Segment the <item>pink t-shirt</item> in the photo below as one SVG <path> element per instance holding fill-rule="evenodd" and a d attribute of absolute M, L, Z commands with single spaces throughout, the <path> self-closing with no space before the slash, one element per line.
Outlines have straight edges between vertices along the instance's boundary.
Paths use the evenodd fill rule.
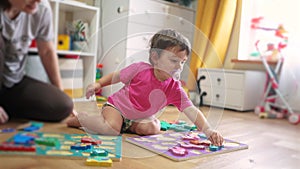
<path fill-rule="evenodd" d="M 126 118 L 134 120 L 135 119 L 141 119 L 149 117 L 155 114 L 160 110 L 166 106 L 171 104 L 177 107 L 181 111 L 188 107 L 193 105 L 183 89 L 182 89 L 180 81 L 177 81 L 172 78 L 162 81 L 157 80 L 154 74 L 154 70 L 152 66 L 148 63 L 138 62 L 140 63 L 135 63 L 125 68 L 120 71 L 120 81 L 126 85 L 108 98 L 108 102 L 113 104 L 117 108 L 121 111 L 122 115 Z"/>

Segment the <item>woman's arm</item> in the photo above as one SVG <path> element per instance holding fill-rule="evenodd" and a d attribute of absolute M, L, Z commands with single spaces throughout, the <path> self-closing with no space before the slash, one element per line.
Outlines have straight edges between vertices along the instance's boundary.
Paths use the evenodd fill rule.
<path fill-rule="evenodd" d="M 63 89 L 60 72 L 59 69 L 58 61 L 58 57 L 55 50 L 54 45 L 52 41 L 46 41 L 38 40 L 37 43 L 38 52 L 45 69 L 52 84 L 63 90 Z"/>

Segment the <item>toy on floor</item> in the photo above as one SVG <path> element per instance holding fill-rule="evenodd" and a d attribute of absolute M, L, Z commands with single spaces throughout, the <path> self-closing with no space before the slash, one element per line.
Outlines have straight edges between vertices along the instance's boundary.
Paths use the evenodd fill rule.
<path fill-rule="evenodd" d="M 21 155 L 44 156 L 48 156 L 70 158 L 87 158 L 86 165 L 108 166 L 112 166 L 112 161 L 121 161 L 122 145 L 122 136 L 107 136 L 97 135 L 75 134 L 58 134 L 54 133 L 32 132 L 18 132 L 17 134 L 10 138 L 6 141 L 0 144 L 0 155 Z"/>
<path fill-rule="evenodd" d="M 255 109 L 255 113 L 259 115 L 260 118 L 281 118 L 288 117 L 290 122 L 294 124 L 300 123 L 300 114 L 296 114 L 289 105 L 285 99 L 283 95 L 279 90 L 279 86 L 278 77 L 280 73 L 281 68 L 283 64 L 284 58 L 282 54 L 282 50 L 287 47 L 288 37 L 285 30 L 283 25 L 279 24 L 277 28 L 264 27 L 260 25 L 264 17 L 257 17 L 259 18 L 254 18 L 250 21 L 252 22 L 251 27 L 252 29 L 257 30 L 264 31 L 265 33 L 270 32 L 275 32 L 272 36 L 267 38 L 257 39 L 255 43 L 256 53 L 255 51 L 255 56 L 259 56 L 262 61 L 263 65 L 266 70 L 267 76 L 268 77 L 267 82 L 266 89 L 261 102 Z M 274 70 L 273 70 L 268 63 L 268 61 L 278 61 Z M 278 98 L 281 103 L 278 105 Z"/>
<path fill-rule="evenodd" d="M 87 159 L 85 164 L 91 166 L 98 166 L 107 167 L 111 167 L 113 163 L 111 159 L 106 157 L 102 157 L 96 156 L 98 157 L 90 157 Z"/>
<path fill-rule="evenodd" d="M 30 121 L 30 122 L 23 124 L 15 129 L 16 128 L 6 128 L 0 129 L 0 133 L 9 133 L 14 132 L 18 130 L 27 131 L 29 132 L 36 131 L 43 127 L 44 124 L 40 122 Z"/>
<path fill-rule="evenodd" d="M 20 130 L 30 132 L 36 131 L 40 129 L 44 126 L 44 123 L 40 122 L 30 121 L 29 122 L 21 125 L 22 126 L 17 127 L 17 130 Z"/>
<path fill-rule="evenodd" d="M 198 128 L 194 125 L 191 125 L 186 123 L 186 122 L 182 120 L 176 121 L 168 122 L 165 120 L 161 120 L 163 121 L 160 121 L 161 126 L 161 130 L 164 131 L 171 130 L 179 132 L 183 132 L 196 130 Z"/>
<path fill-rule="evenodd" d="M 218 147 L 211 144 L 204 134 L 197 131 L 193 131 L 191 132 L 170 132 L 162 134 L 157 135 L 145 136 L 140 136 L 136 137 L 126 138 L 126 141 L 158 154 L 166 157 L 175 161 L 180 161 L 212 155 L 217 154 L 235 151 L 238 150 L 247 149 L 248 145 L 227 139 L 225 139 L 223 146 Z"/>
<path fill-rule="evenodd" d="M 0 133 L 9 133 L 17 131 L 13 128 L 2 128 L 4 129 L 0 129 Z"/>

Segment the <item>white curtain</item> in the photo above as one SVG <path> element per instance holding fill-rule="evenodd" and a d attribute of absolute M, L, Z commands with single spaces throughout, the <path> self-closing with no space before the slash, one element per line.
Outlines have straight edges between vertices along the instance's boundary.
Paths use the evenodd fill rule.
<path fill-rule="evenodd" d="M 292 1 L 290 4 L 289 10 L 288 14 L 290 14 L 288 21 L 289 26 L 287 29 L 289 33 L 289 37 L 288 44 L 287 48 L 283 51 L 284 58 L 285 58 L 281 74 L 280 73 L 279 88 L 281 92 L 284 96 L 286 100 L 295 112 L 300 112 L 300 103 L 299 105 L 300 97 L 300 42 L 300 21 L 297 14 L 300 10 L 300 2 L 298 1 Z"/>
<path fill-rule="evenodd" d="M 300 1 L 290 0 L 243 0 L 242 16 L 241 21 L 241 28 L 239 52 L 239 59 L 247 59 L 249 53 L 255 51 L 253 44 L 256 40 L 251 33 L 251 31 L 257 34 L 257 32 L 264 34 L 262 35 L 269 33 L 274 34 L 274 32 L 272 31 L 255 30 L 250 29 L 249 23 L 252 18 L 256 18 L 261 16 L 264 17 L 259 26 L 269 28 L 276 28 L 278 24 L 282 24 L 284 28 L 288 33 L 288 40 L 287 47 L 283 49 L 282 53 L 284 57 L 284 61 L 282 69 L 279 75 L 279 89 L 284 98 L 292 108 L 295 112 L 300 112 L 300 48 L 300 21 L 299 17 L 300 5 Z M 278 104 L 282 104 L 281 99 L 277 99 Z M 263 39 L 263 37 L 256 37 L 260 39 Z M 272 37 L 275 35 L 271 35 Z"/>
<path fill-rule="evenodd" d="M 298 33 L 298 37 L 295 32 L 289 39 L 288 47 L 287 47 L 283 53 L 283 54 L 285 58 L 281 74 L 280 75 L 279 85 L 279 89 L 284 96 L 285 99 L 295 112 L 300 112 L 300 103 L 299 105 L 300 97 L 300 49 L 299 51 L 300 45 L 300 33 Z M 300 30 L 300 26 L 298 28 L 294 30 Z"/>

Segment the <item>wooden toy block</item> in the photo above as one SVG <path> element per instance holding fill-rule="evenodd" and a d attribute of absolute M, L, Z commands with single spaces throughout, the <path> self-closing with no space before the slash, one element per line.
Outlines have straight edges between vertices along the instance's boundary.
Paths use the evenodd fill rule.
<path fill-rule="evenodd" d="M 36 122 L 32 121 L 30 122 L 31 124 L 31 126 L 35 126 L 36 127 L 41 128 L 45 125 L 44 124 L 40 122 Z"/>
<path fill-rule="evenodd" d="M 219 150 L 219 147 L 218 146 L 210 145 L 209 148 L 210 151 L 215 151 Z"/>
<path fill-rule="evenodd" d="M 22 130 L 29 132 L 36 131 L 40 129 L 39 127 L 35 126 L 28 126 L 30 127 L 26 127 Z"/>
<path fill-rule="evenodd" d="M 29 132 L 31 131 L 35 131 L 38 130 L 43 127 L 44 124 L 40 122 L 30 121 L 30 122 L 23 124 L 17 127 L 17 130 L 21 130 Z"/>
<path fill-rule="evenodd" d="M 197 135 L 202 139 L 207 139 L 206 135 L 204 133 L 201 133 Z"/>
<path fill-rule="evenodd" d="M 187 149 L 193 149 L 204 150 L 205 148 L 205 146 L 201 145 L 197 145 L 184 142 L 183 143 L 179 143 L 180 146 Z"/>
<path fill-rule="evenodd" d="M 107 157 L 102 157 L 96 156 L 98 157 L 90 157 L 86 160 L 85 164 L 89 166 L 98 166 L 107 167 L 111 167 L 113 163 L 111 159 Z"/>
<path fill-rule="evenodd" d="M 90 156 L 100 156 L 104 157 L 108 156 L 108 152 L 106 150 L 102 149 L 97 149 L 93 150 L 90 154 Z"/>
<path fill-rule="evenodd" d="M 178 120 L 177 123 L 177 124 L 182 125 L 188 124 L 186 122 L 182 120 Z"/>
<path fill-rule="evenodd" d="M 191 130 L 196 130 L 198 128 L 194 125 L 184 124 L 183 127 L 188 130 L 193 131 Z"/>
<path fill-rule="evenodd" d="M 71 44 L 70 36 L 68 35 L 60 34 L 59 36 L 58 34 L 57 49 L 60 50 L 70 50 L 70 42 Z"/>
<path fill-rule="evenodd" d="M 107 100 L 107 98 L 103 96 L 96 96 L 96 100 L 100 102 L 106 102 Z"/>
<path fill-rule="evenodd" d="M 97 103 L 97 107 L 101 108 L 102 106 L 103 108 L 103 104 L 101 103 Z"/>
<path fill-rule="evenodd" d="M 188 151 L 184 148 L 176 146 L 169 149 L 169 151 L 171 151 L 174 155 L 179 156 L 184 156 L 188 154 Z"/>
<path fill-rule="evenodd" d="M 182 136 L 182 139 L 185 140 L 197 140 L 200 138 L 198 136 L 187 133 L 189 134 Z"/>
<path fill-rule="evenodd" d="M 268 118 L 268 113 L 264 112 L 260 112 L 262 113 L 259 113 L 259 118 L 265 119 L 263 118 Z"/>
<path fill-rule="evenodd" d="M 175 124 L 173 124 L 168 128 L 171 130 L 173 130 L 177 132 L 185 132 L 190 130 L 185 128 L 181 125 Z"/>
<path fill-rule="evenodd" d="M 8 143 L 4 143 L 0 145 L 0 150 L 3 151 L 12 151 L 27 152 L 35 152 L 35 150 L 36 150 L 34 146 L 19 145 Z"/>
<path fill-rule="evenodd" d="M 91 149 L 92 145 L 91 147 L 91 143 L 82 143 L 84 144 L 80 143 L 76 143 L 76 144 L 70 146 L 70 149 L 73 150 L 86 150 Z"/>
<path fill-rule="evenodd" d="M 14 128 L 3 128 L 5 129 L 0 129 L 0 133 L 8 133 L 16 131 Z"/>
<path fill-rule="evenodd" d="M 183 132 L 195 130 L 198 128 L 194 125 L 187 124 L 185 121 L 181 120 L 168 122 L 164 120 L 163 120 L 160 122 L 161 126 L 161 130 L 164 131 L 169 130 L 173 130 L 177 132 Z"/>
<path fill-rule="evenodd" d="M 207 140 L 198 140 L 193 142 L 191 141 L 190 143 L 197 145 L 210 146 L 211 145 L 211 141 Z"/>
<path fill-rule="evenodd" d="M 161 130 L 164 131 L 168 130 L 171 125 L 167 122 L 166 121 L 162 121 L 160 122 L 161 126 Z"/>
<path fill-rule="evenodd" d="M 102 143 L 102 141 L 100 140 L 96 140 L 92 138 L 88 137 L 83 137 L 85 138 L 81 138 L 81 142 L 84 143 L 91 143 L 93 145 L 98 145 Z"/>
<path fill-rule="evenodd" d="M 56 138 L 36 138 L 35 141 L 36 144 L 44 145 L 49 146 L 58 146 L 60 144 L 58 139 Z"/>
<path fill-rule="evenodd" d="M 30 144 L 33 140 L 34 142 L 34 137 L 26 135 L 20 134 L 18 134 L 13 137 L 13 142 L 16 144 L 21 144 L 25 145 L 26 144 Z"/>

